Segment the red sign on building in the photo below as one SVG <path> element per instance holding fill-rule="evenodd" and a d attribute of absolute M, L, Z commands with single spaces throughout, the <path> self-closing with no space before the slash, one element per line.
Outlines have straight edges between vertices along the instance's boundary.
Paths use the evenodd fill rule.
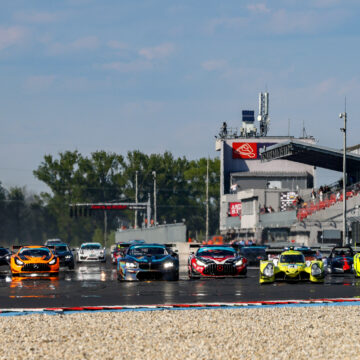
<path fill-rule="evenodd" d="M 229 215 L 233 217 L 236 216 L 240 216 L 241 218 L 241 206 L 242 206 L 241 202 L 233 202 L 229 203 Z"/>
<path fill-rule="evenodd" d="M 235 158 L 248 159 L 257 159 L 258 157 L 258 152 L 257 145 L 259 144 L 252 142 L 233 142 L 232 147 L 232 156 L 235 160 Z"/>

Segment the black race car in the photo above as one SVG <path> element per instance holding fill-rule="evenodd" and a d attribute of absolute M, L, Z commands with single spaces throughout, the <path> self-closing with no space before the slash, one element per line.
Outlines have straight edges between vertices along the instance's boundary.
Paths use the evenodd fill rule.
<path fill-rule="evenodd" d="M 175 281 L 179 279 L 179 263 L 178 254 L 171 250 L 170 246 L 158 244 L 137 244 L 128 247 L 123 257 L 118 260 L 117 267 L 118 279 L 127 281 L 150 280 L 166 280 Z"/>
<path fill-rule="evenodd" d="M 11 255 L 12 255 L 10 250 L 2 247 L 0 247 L 0 265 L 9 265 L 10 261 L 10 259 Z"/>
<path fill-rule="evenodd" d="M 74 265 L 75 263 L 73 254 L 67 244 L 63 243 L 57 243 L 50 246 L 48 246 L 59 259 L 60 266 L 64 266 L 69 268 L 70 269 L 74 269 Z"/>
<path fill-rule="evenodd" d="M 267 246 L 260 246 L 252 245 L 250 246 L 243 246 L 239 248 L 239 253 L 244 257 L 247 259 L 247 264 L 251 266 L 259 266 L 261 260 L 267 260 L 268 257 L 266 252 Z"/>
<path fill-rule="evenodd" d="M 327 268 L 328 273 L 338 274 L 349 273 L 353 273 L 353 260 L 355 253 L 350 245 L 345 246 L 335 246 L 332 250 L 329 256 L 326 260 Z"/>

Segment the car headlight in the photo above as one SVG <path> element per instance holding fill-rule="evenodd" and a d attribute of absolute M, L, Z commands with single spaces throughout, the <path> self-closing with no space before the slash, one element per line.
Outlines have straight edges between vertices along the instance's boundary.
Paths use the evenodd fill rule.
<path fill-rule="evenodd" d="M 127 262 L 125 266 L 127 267 L 125 268 L 137 268 L 137 264 L 132 262 Z"/>
<path fill-rule="evenodd" d="M 16 258 L 15 259 L 15 263 L 18 265 L 22 265 L 25 263 L 20 260 L 21 259 Z"/>
<path fill-rule="evenodd" d="M 102 251 L 100 251 L 100 255 L 103 255 L 105 253 Z"/>
<path fill-rule="evenodd" d="M 166 262 L 165 261 L 164 266 L 165 269 L 170 268 L 174 266 L 174 263 L 170 262 Z"/>
<path fill-rule="evenodd" d="M 53 258 L 49 263 L 49 265 L 54 265 L 56 262 L 56 258 Z"/>
<path fill-rule="evenodd" d="M 271 277 L 274 275 L 274 268 L 273 264 L 269 263 L 268 263 L 264 269 L 263 273 L 265 276 L 270 278 Z"/>
<path fill-rule="evenodd" d="M 198 259 L 196 259 L 196 262 L 198 266 L 202 266 L 203 267 L 207 265 L 202 261 Z"/>
<path fill-rule="evenodd" d="M 82 250 L 80 250 L 79 253 L 82 254 L 85 252 Z"/>
<path fill-rule="evenodd" d="M 316 264 L 313 264 L 311 268 L 311 272 L 312 276 L 317 276 L 321 274 L 322 273 L 321 269 L 318 264 L 314 263 Z"/>
<path fill-rule="evenodd" d="M 10 259 L 10 255 L 7 255 L 6 258 L 7 261 L 11 260 Z"/>
<path fill-rule="evenodd" d="M 66 254 L 65 259 L 71 259 L 73 257 L 71 255 L 67 255 Z"/>
<path fill-rule="evenodd" d="M 243 265 L 243 259 L 238 260 L 235 264 L 235 266 L 239 266 Z"/>

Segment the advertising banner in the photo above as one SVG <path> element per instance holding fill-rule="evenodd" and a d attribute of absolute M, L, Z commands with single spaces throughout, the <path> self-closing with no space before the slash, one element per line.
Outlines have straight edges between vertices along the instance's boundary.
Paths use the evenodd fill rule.
<path fill-rule="evenodd" d="M 242 206 L 241 202 L 230 202 L 229 205 L 229 216 L 233 217 L 238 216 L 242 217 L 241 216 L 241 206 Z"/>
<path fill-rule="evenodd" d="M 277 143 L 265 143 L 245 142 L 233 142 L 232 145 L 232 158 L 235 159 L 258 159 L 260 156 L 260 150 L 261 150 L 266 147 L 276 144 Z"/>

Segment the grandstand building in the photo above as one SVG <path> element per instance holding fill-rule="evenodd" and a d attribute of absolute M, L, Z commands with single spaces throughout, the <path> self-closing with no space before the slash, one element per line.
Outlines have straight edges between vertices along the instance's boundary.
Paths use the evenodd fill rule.
<path fill-rule="evenodd" d="M 308 245 L 319 243 L 341 243 L 341 205 L 336 203 L 335 192 L 327 194 L 321 203 L 313 204 L 310 195 L 314 187 L 315 167 L 321 167 L 342 172 L 342 151 L 330 149 L 316 145 L 314 137 L 308 136 L 297 138 L 286 136 L 268 136 L 269 120 L 269 93 L 261 93 L 259 97 L 259 131 L 255 123 L 254 111 L 246 110 L 242 112 L 242 125 L 240 129 L 229 129 L 225 122 L 216 138 L 216 150 L 220 152 L 220 233 L 228 239 L 251 240 L 263 243 L 291 241 Z M 355 182 L 360 180 L 360 156 L 352 153 L 347 159 L 348 178 Z M 358 209 L 356 195 L 349 203 L 349 215 L 355 214 L 354 209 Z M 298 200 L 302 200 L 300 210 Z"/>

